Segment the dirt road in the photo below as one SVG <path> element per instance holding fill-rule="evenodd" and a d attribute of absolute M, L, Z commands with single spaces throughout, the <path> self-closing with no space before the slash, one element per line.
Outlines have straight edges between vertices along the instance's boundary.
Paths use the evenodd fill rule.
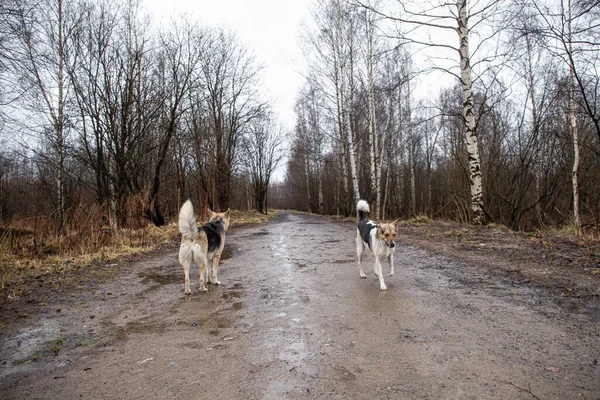
<path fill-rule="evenodd" d="M 330 223 L 315 217 L 283 213 L 271 224 L 236 230 L 227 237 L 230 258 L 224 260 L 219 276 L 223 285 L 200 294 L 197 289 L 197 270 L 193 271 L 192 296 L 183 296 L 183 273 L 175 252 L 124 266 L 120 278 L 74 294 L 59 302 L 40 306 L 45 311 L 32 313 L 18 326 L 3 326 L 0 377 L 0 399 L 313 399 L 600 399 L 600 333 L 598 313 L 583 309 L 568 309 L 548 302 L 542 290 L 518 285 L 494 275 L 466 273 L 464 264 L 403 244 L 400 236 L 395 257 L 396 275 L 385 279 L 389 290 L 382 292 L 372 270 L 372 256 L 366 257 L 368 279 L 360 279 L 356 262 L 353 223 Z"/>

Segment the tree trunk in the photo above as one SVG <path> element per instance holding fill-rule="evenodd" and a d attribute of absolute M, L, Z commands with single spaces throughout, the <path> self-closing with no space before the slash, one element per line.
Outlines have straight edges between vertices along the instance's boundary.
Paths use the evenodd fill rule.
<path fill-rule="evenodd" d="M 458 18 L 458 30 L 460 46 L 459 51 L 461 71 L 461 83 L 463 91 L 463 114 L 467 146 L 471 200 L 472 218 L 472 223 L 477 225 L 482 224 L 484 219 L 483 202 L 482 177 L 478 145 L 478 138 L 475 129 L 475 114 L 472 87 L 469 47 L 469 33 L 467 11 L 467 6 L 468 0 L 457 0 Z"/>
<path fill-rule="evenodd" d="M 572 40 L 571 21 L 572 17 L 571 12 L 571 0 L 568 1 L 568 39 L 569 49 L 570 69 L 569 96 L 569 113 L 570 129 L 573 140 L 574 154 L 572 173 L 573 201 L 573 212 L 574 224 L 578 232 L 580 231 L 581 227 L 579 208 L 579 200 L 578 177 L 580 161 L 579 150 L 578 131 L 575 117 L 574 96 L 574 69 L 572 53 Z"/>
<path fill-rule="evenodd" d="M 402 107 L 402 85 L 399 85 L 398 88 L 399 93 L 398 97 L 399 101 L 398 102 L 399 106 L 398 115 L 398 183 L 397 191 L 398 195 L 398 211 L 401 213 L 403 209 L 404 195 L 404 172 L 405 150 L 404 142 L 403 137 L 403 128 L 402 121 L 404 117 Z"/>
<path fill-rule="evenodd" d="M 319 214 L 323 215 L 324 198 L 323 194 L 322 175 L 323 174 L 322 167 L 321 163 L 319 163 L 319 167 L 317 172 L 318 186 L 318 210 Z"/>
<path fill-rule="evenodd" d="M 368 138 L 370 161 L 370 167 L 371 205 L 370 209 L 371 213 L 378 221 L 380 218 L 380 212 L 378 204 L 380 200 L 380 179 L 379 174 L 380 170 L 379 161 L 380 157 L 379 152 L 380 148 L 379 143 L 379 134 L 378 130 L 373 77 L 373 28 L 369 9 L 365 9 L 367 52 L 366 58 L 367 80 L 368 103 L 369 119 L 369 134 Z"/>
<path fill-rule="evenodd" d="M 342 10 L 341 1 L 337 1 L 337 17 L 336 24 L 338 41 L 336 50 L 337 56 L 337 63 L 339 74 L 339 105 L 338 112 L 341 111 L 342 120 L 341 127 L 345 133 L 350 170 L 350 177 L 352 181 L 352 185 L 354 197 L 354 202 L 360 198 L 357 174 L 356 157 L 351 117 L 351 97 L 347 99 L 346 74 L 346 55 L 344 38 Z"/>
<path fill-rule="evenodd" d="M 310 190 L 310 177 L 309 152 L 307 134 L 305 131 L 304 136 L 305 141 L 304 146 L 305 146 L 304 153 L 304 165 L 305 179 L 307 195 L 307 211 L 312 212 L 311 202 L 312 202 Z"/>
<path fill-rule="evenodd" d="M 543 217 L 540 203 L 541 191 L 541 173 L 540 150 L 539 125 L 535 92 L 535 87 L 533 67 L 531 41 L 529 36 L 529 32 L 525 27 L 525 37 L 527 56 L 527 69 L 529 84 L 529 90 L 530 100 L 532 104 L 532 121 L 533 127 L 532 131 L 533 139 L 533 160 L 534 176 L 535 200 L 536 198 L 535 213 L 539 224 L 543 225 L 544 218 Z"/>
<path fill-rule="evenodd" d="M 63 135 L 64 127 L 64 77 L 63 73 L 64 65 L 63 23 L 62 0 L 58 0 L 58 5 L 58 70 L 58 113 L 55 125 L 56 135 L 57 159 L 57 191 L 58 199 L 57 210 L 59 229 L 61 235 L 66 235 L 66 226 L 64 218 L 64 213 L 66 208 L 65 193 L 64 166 L 64 139 Z"/>

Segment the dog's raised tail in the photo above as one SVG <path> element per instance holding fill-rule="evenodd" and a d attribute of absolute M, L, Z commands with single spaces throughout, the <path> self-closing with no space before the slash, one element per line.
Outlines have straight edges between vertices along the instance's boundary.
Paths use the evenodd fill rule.
<path fill-rule="evenodd" d="M 359 200 L 357 204 L 357 211 L 359 222 L 365 219 L 365 213 L 370 213 L 370 211 L 369 204 L 364 200 Z"/>
<path fill-rule="evenodd" d="M 182 235 L 184 239 L 192 240 L 198 238 L 198 231 L 195 217 L 191 200 L 188 199 L 183 205 L 180 210 L 179 217 L 179 231 Z"/>

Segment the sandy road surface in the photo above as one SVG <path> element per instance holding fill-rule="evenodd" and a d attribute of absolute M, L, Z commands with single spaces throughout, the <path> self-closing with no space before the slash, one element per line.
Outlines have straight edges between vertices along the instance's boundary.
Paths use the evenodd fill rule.
<path fill-rule="evenodd" d="M 395 256 L 396 276 L 386 277 L 387 291 L 382 292 L 372 271 L 372 257 L 366 257 L 368 279 L 359 279 L 355 258 L 354 224 L 332 223 L 305 215 L 283 214 L 271 224 L 237 230 L 227 236 L 231 258 L 224 260 L 219 278 L 223 284 L 202 295 L 194 284 L 191 297 L 183 295 L 183 274 L 175 252 L 125 266 L 120 278 L 71 296 L 70 300 L 44 306 L 46 312 L 24 320 L 20 327 L 4 327 L 1 344 L 0 395 L 2 399 L 308 399 L 600 399 L 600 332 L 598 315 L 559 308 L 547 302 L 539 291 L 485 275 L 462 275 L 463 265 L 399 242 Z M 197 283 L 197 269 L 191 276 Z"/>

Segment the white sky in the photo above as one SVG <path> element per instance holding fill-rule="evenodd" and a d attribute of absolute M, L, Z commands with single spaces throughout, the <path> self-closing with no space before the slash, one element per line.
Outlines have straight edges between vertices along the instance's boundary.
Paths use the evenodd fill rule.
<path fill-rule="evenodd" d="M 222 26 L 235 32 L 248 49 L 254 52 L 257 62 L 264 67 L 263 73 L 264 93 L 270 101 L 280 123 L 290 130 L 294 127 L 295 117 L 293 109 L 295 98 L 302 81 L 303 66 L 305 62 L 299 47 L 298 35 L 301 22 L 309 17 L 311 6 L 314 0 L 142 0 L 143 7 L 153 15 L 157 23 L 168 23 L 173 15 L 186 13 L 196 19 L 204 26 Z"/>

